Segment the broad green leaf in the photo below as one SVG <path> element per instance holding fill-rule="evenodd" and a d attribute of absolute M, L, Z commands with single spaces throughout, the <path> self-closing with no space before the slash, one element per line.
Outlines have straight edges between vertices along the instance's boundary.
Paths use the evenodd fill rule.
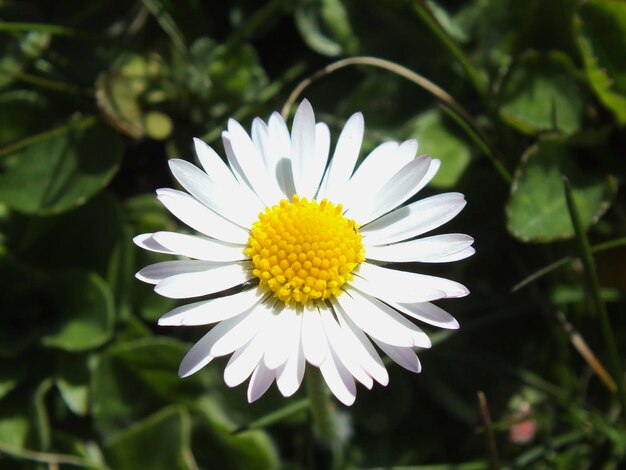
<path fill-rule="evenodd" d="M 50 327 L 52 331 L 42 338 L 42 344 L 49 347 L 72 351 L 82 351 L 95 348 L 103 344 L 110 339 L 113 330 L 114 316 L 114 302 L 110 289 L 104 280 L 95 273 L 79 270 L 72 270 L 58 273 L 53 276 L 48 287 L 53 304 L 58 313 L 58 317 Z"/>
<path fill-rule="evenodd" d="M 135 423 L 121 432 L 110 440 L 105 450 L 105 457 L 110 467 L 121 470 L 133 470 L 142 468 L 157 470 L 197 469 L 190 448 L 190 420 L 187 411 L 182 406 L 169 406 L 139 422 Z M 213 463 L 219 465 L 217 459 Z"/>
<path fill-rule="evenodd" d="M 517 238 L 526 242 L 545 242 L 574 237 L 574 232 L 566 205 L 561 176 L 566 176 L 570 179 L 581 218 L 586 226 L 593 225 L 608 208 L 615 194 L 615 183 L 612 178 L 595 174 L 579 167 L 572 152 L 561 139 L 551 137 L 544 139 L 527 150 L 515 175 L 510 197 L 507 206 L 507 228 Z"/>
<path fill-rule="evenodd" d="M 47 32 L 31 31 L 16 38 L 5 35 L 0 36 L 0 88 L 4 87 L 11 83 L 15 78 L 26 66 L 40 55 L 48 46 L 50 42 L 50 36 Z"/>
<path fill-rule="evenodd" d="M 205 397 L 192 409 L 196 412 L 194 416 L 193 451 L 200 466 L 210 466 L 212 462 L 217 461 L 221 462 L 223 467 L 236 470 L 256 470 L 275 469 L 279 468 L 279 463 L 277 451 L 265 432 L 258 430 L 249 431 L 233 434 L 235 427 L 229 419 L 223 408 L 215 401 Z"/>
<path fill-rule="evenodd" d="M 88 413 L 89 403 L 89 386 L 91 373 L 89 364 L 90 356 L 83 354 L 64 354 L 59 356 L 57 367 L 56 385 L 65 403 L 72 412 L 80 416 L 84 416 Z"/>
<path fill-rule="evenodd" d="M 0 147 L 3 147 L 20 139 L 27 135 L 37 132 L 43 131 L 50 122 L 50 112 L 47 100 L 41 95 L 33 91 L 27 90 L 9 90 L 0 93 L 0 115 L 5 116 L 11 116 L 11 119 L 4 119 L 0 128 Z"/>
<path fill-rule="evenodd" d="M 109 279 L 112 258 L 119 245 L 124 242 L 128 243 L 128 234 L 125 230 L 122 210 L 113 196 L 107 192 L 103 192 L 92 199 L 86 204 L 70 212 L 50 217 L 30 217 L 25 220 L 24 227 L 8 240 L 16 247 L 16 254 L 25 262 L 43 269 L 63 269 L 68 266 L 81 268 L 98 273 L 102 278 Z"/>
<path fill-rule="evenodd" d="M 447 125 L 440 111 L 433 109 L 420 115 L 409 124 L 410 136 L 415 138 L 419 141 L 418 155 L 427 154 L 442 161 L 440 169 L 430 184 L 439 188 L 449 188 L 456 185 L 470 162 L 472 154 L 470 144 Z"/>
<path fill-rule="evenodd" d="M 32 435 L 33 428 L 29 418 L 29 395 L 23 392 L 21 393 L 13 393 L 3 398 L 0 402 L 0 443 L 4 444 L 16 449 L 25 448 Z"/>
<path fill-rule="evenodd" d="M 176 340 L 160 337 L 149 337 L 134 341 L 115 345 L 104 352 L 93 375 L 92 384 L 92 413 L 98 430 L 106 439 L 118 433 L 133 423 L 146 417 L 164 406 L 175 403 L 188 404 L 209 391 L 209 376 L 216 380 L 215 372 L 199 373 L 185 379 L 180 379 L 177 374 L 179 363 L 188 349 L 187 345 Z"/>
<path fill-rule="evenodd" d="M 46 276 L 41 272 L 30 268 L 13 257 L 2 253 L 0 257 L 0 278 L 3 288 L 2 303 L 3 307 L 0 316 L 0 358 L 6 358 L 19 357 L 23 351 L 39 343 L 40 337 L 45 332 L 47 325 L 42 319 L 45 311 L 49 316 L 45 290 Z M 18 371 L 17 376 L 23 375 Z"/>
<path fill-rule="evenodd" d="M 585 105 L 585 91 L 577 77 L 577 71 L 567 56 L 558 52 L 543 54 L 528 51 L 517 63 L 513 65 L 503 80 L 499 94 L 501 114 L 509 123 L 523 132 L 532 134 L 543 131 L 560 131 L 567 134 L 573 133 L 580 129 Z"/>
<path fill-rule="evenodd" d="M 0 158 L 0 166 L 3 171 L 0 175 L 0 200 L 18 211 L 33 214 L 51 214 L 63 212 L 83 204 L 105 186 L 117 171 L 122 151 L 121 143 L 117 135 L 109 128 L 100 124 L 93 124 L 93 120 L 84 120 L 79 123 L 60 128 L 38 138 L 33 143 Z"/>
<path fill-rule="evenodd" d="M 612 112 L 620 125 L 626 125 L 626 62 L 624 58 L 626 54 L 626 2 L 619 0 L 592 0 L 582 3 L 576 23 L 579 46 L 588 79 L 599 100 Z"/>
<path fill-rule="evenodd" d="M 356 54 L 358 50 L 358 39 L 354 34 L 351 27 L 348 13 L 341 0 L 298 0 L 296 4 L 295 15 L 296 24 L 304 40 L 312 49 L 321 54 L 329 56 L 337 56 L 341 54 Z"/>

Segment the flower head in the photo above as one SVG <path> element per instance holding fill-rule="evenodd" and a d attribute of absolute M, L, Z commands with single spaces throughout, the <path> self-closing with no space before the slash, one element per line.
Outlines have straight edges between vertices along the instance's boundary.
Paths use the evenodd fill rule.
<path fill-rule="evenodd" d="M 402 367 L 417 373 L 422 369 L 413 347 L 429 348 L 430 340 L 409 318 L 444 328 L 458 328 L 454 317 L 430 302 L 436 299 L 465 296 L 469 292 L 463 285 L 447 279 L 402 270 L 396 263 L 414 262 L 435 263 L 460 260 L 474 254 L 473 239 L 461 233 L 419 237 L 454 218 L 466 204 L 462 193 L 446 193 L 403 205 L 433 178 L 441 162 L 428 156 L 416 157 L 417 141 L 385 142 L 377 147 L 357 166 L 364 129 L 363 115 L 356 113 L 346 122 L 330 159 L 330 130 L 324 122 L 316 122 L 311 105 L 305 99 L 297 110 L 290 133 L 281 116 L 274 112 L 267 123 L 256 117 L 250 135 L 233 119 L 222 136 L 228 164 L 198 138 L 193 142 L 203 170 L 183 160 L 174 159 L 169 162 L 174 177 L 187 192 L 170 189 L 156 191 L 164 206 L 199 235 L 165 232 L 150 233 L 136 236 L 134 242 L 144 249 L 190 258 L 151 264 L 137 273 L 139 280 L 154 284 L 158 294 L 177 299 L 210 296 L 174 309 L 159 319 L 159 325 L 180 326 L 217 324 L 186 354 L 179 368 L 180 377 L 190 376 L 217 357 L 232 354 L 224 371 L 225 384 L 236 387 L 250 377 L 247 399 L 254 402 L 275 382 L 284 397 L 295 393 L 302 382 L 306 362 L 319 368 L 333 394 L 346 405 L 352 404 L 356 396 L 355 379 L 370 389 L 375 381 L 386 386 L 389 377 L 375 345 Z"/>

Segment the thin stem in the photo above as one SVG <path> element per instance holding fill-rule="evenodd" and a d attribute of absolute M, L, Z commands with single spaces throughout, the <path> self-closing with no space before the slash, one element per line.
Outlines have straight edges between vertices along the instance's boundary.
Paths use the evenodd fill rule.
<path fill-rule="evenodd" d="M 556 316 L 570 340 L 572 344 L 598 377 L 611 393 L 614 393 L 618 390 L 615 382 L 591 349 L 588 345 L 583 336 L 574 328 L 572 324 L 568 322 L 563 312 L 557 311 Z"/>
<path fill-rule="evenodd" d="M 158 0 L 141 0 L 145 6 L 155 18 L 164 32 L 166 33 L 174 45 L 183 55 L 187 55 L 187 48 L 184 36 L 172 17 L 166 10 L 163 4 Z"/>
<path fill-rule="evenodd" d="M 307 372 L 306 381 L 306 386 L 310 404 L 311 413 L 316 431 L 322 442 L 327 445 L 332 446 L 337 442 L 337 432 L 333 418 L 330 399 L 328 391 L 320 371 L 316 368 L 312 368 Z"/>
<path fill-rule="evenodd" d="M 478 395 L 478 399 L 480 412 L 486 434 L 488 452 L 490 468 L 492 470 L 499 470 L 499 461 L 493 428 L 486 398 L 483 392 L 479 390 Z"/>
<path fill-rule="evenodd" d="M 563 177 L 563 181 L 567 205 L 572 223 L 580 246 L 581 258 L 584 266 L 590 289 L 592 298 L 596 311 L 600 318 L 601 327 L 608 354 L 611 367 L 613 370 L 613 379 L 616 381 L 618 397 L 621 402 L 623 409 L 626 409 L 626 398 L 623 387 L 623 371 L 615 339 L 606 308 L 601 296 L 600 285 L 594 261 L 587 236 L 580 217 L 569 181 L 566 177 Z"/>
<path fill-rule="evenodd" d="M 10 76 L 10 78 L 16 80 L 49 90 L 75 95 L 93 96 L 94 91 L 90 89 L 81 87 L 76 85 L 46 78 L 38 76 L 21 71 L 10 72 L 0 68 L 0 74 Z"/>
<path fill-rule="evenodd" d="M 35 462 L 46 463 L 50 465 L 60 465 L 58 464 L 86 467 L 101 467 L 101 465 L 97 463 L 89 461 L 73 455 L 50 453 L 41 452 L 25 449 L 19 449 L 0 442 L 0 454 L 5 454 L 17 459 Z"/>
<path fill-rule="evenodd" d="M 451 117 L 468 135 L 490 161 L 505 182 L 510 185 L 512 182 L 512 176 L 503 164 L 502 162 L 503 158 L 496 146 L 489 140 L 490 144 L 485 143 L 490 139 L 485 135 L 481 136 L 476 133 L 475 129 L 466 122 L 456 113 L 452 109 L 445 106 L 442 106 L 443 111 Z"/>
<path fill-rule="evenodd" d="M 416 12 L 425 24 L 429 28 L 460 64 L 472 84 L 476 90 L 482 97 L 486 97 L 488 88 L 486 79 L 473 64 L 469 58 L 453 39 L 445 30 L 436 19 L 428 6 L 424 0 L 417 0 L 414 4 L 414 8 Z"/>
<path fill-rule="evenodd" d="M 566 256 L 536 271 L 520 281 L 511 289 L 511 293 L 514 293 L 532 282 L 542 277 L 574 260 L 574 257 L 570 256 Z M 626 237 L 621 237 L 619 238 L 600 243 L 591 247 L 591 252 L 595 254 L 601 252 L 620 247 L 626 246 Z"/>
<path fill-rule="evenodd" d="M 502 159 L 500 153 L 491 140 L 478 125 L 468 111 L 448 93 L 439 86 L 417 73 L 405 67 L 391 61 L 379 58 L 367 56 L 360 56 L 340 60 L 332 63 L 319 70 L 299 83 L 289 96 L 281 112 L 283 118 L 287 119 L 291 108 L 302 92 L 314 82 L 342 68 L 355 65 L 365 65 L 372 66 L 390 71 L 410 81 L 431 94 L 458 116 L 459 121 L 463 121 L 469 130 L 471 129 L 473 136 L 481 141 L 489 149 L 488 156 L 493 156 L 492 162 Z M 506 182 L 510 183 L 511 177 L 500 161 L 496 168 Z"/>
<path fill-rule="evenodd" d="M 99 35 L 78 30 L 65 26 L 52 24 L 38 23 L 14 22 L 8 22 L 0 21 L 0 32 L 9 32 L 11 33 L 36 31 L 43 32 L 56 36 L 73 37 L 78 37 L 96 42 L 100 42 L 105 38 Z"/>
<path fill-rule="evenodd" d="M 98 117 L 94 116 L 87 116 L 73 121 L 67 124 L 36 134 L 24 138 L 14 143 L 1 148 L 0 149 L 0 157 L 4 156 L 34 144 L 40 141 L 48 139 L 65 133 L 75 129 L 86 128 L 96 124 L 98 121 Z"/>
<path fill-rule="evenodd" d="M 235 434 L 254 429 L 261 429 L 273 425 L 304 411 L 310 408 L 310 399 L 303 399 L 289 404 L 283 407 L 249 423 L 233 431 L 233 434 Z"/>

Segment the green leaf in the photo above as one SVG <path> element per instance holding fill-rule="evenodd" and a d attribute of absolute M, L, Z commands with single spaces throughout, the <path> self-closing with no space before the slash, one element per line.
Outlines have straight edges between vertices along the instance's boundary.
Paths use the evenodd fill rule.
<path fill-rule="evenodd" d="M 106 459 L 110 467 L 121 470 L 133 470 L 141 468 L 158 470 L 193 469 L 197 468 L 190 450 L 190 420 L 188 414 L 182 406 L 170 406 L 125 429 L 111 440 L 105 450 Z"/>
<path fill-rule="evenodd" d="M 574 232 L 567 208 L 561 180 L 562 175 L 569 177 L 573 188 L 574 195 L 583 222 L 587 228 L 596 222 L 607 209 L 615 194 L 616 189 L 614 180 L 609 177 L 594 174 L 578 165 L 574 155 L 561 139 L 551 137 L 544 139 L 527 150 L 515 175 L 510 197 L 507 206 L 507 228 L 516 238 L 526 242 L 546 242 L 574 237 Z"/>
<path fill-rule="evenodd" d="M 88 414 L 89 400 L 89 386 L 91 374 L 89 363 L 91 357 L 83 354 L 64 354 L 59 357 L 57 366 L 56 385 L 65 403 L 72 412 L 80 416 L 84 416 Z"/>
<path fill-rule="evenodd" d="M 356 54 L 358 50 L 358 40 L 352 30 L 348 13 L 341 0 L 297 0 L 295 10 L 295 16 L 296 24 L 304 40 L 312 49 L 321 54 L 329 56 L 337 56 L 341 54 Z"/>
<path fill-rule="evenodd" d="M 31 31 L 17 38 L 8 37 L 3 35 L 0 39 L 0 88 L 4 87 L 11 83 L 14 79 L 25 67 L 42 53 L 48 46 L 50 42 L 50 36 L 47 32 Z"/>
<path fill-rule="evenodd" d="M 24 448 L 29 440 L 33 430 L 31 423 L 28 416 L 28 411 L 30 407 L 29 396 L 23 393 L 12 393 L 0 401 L 0 443 L 16 448 Z"/>
<path fill-rule="evenodd" d="M 568 134 L 578 131 L 581 126 L 585 104 L 585 91 L 577 78 L 577 72 L 573 64 L 567 56 L 559 52 L 543 54 L 531 51 L 527 53 L 512 67 L 504 78 L 500 90 L 501 114 L 509 123 L 521 131 L 530 134 L 545 131 L 559 131 Z"/>
<path fill-rule="evenodd" d="M 42 131 L 50 124 L 50 112 L 48 106 L 47 100 L 38 93 L 28 90 L 9 90 L 0 94 L 0 115 L 5 116 L 11 116 L 11 119 L 4 120 L 0 129 L 0 147 L 14 142 L 26 135 Z"/>
<path fill-rule="evenodd" d="M 51 314 L 45 288 L 47 279 L 45 274 L 37 270 L 32 269 L 24 263 L 20 262 L 13 257 L 2 253 L 0 257 L 0 276 L 3 286 L 3 313 L 0 317 L 0 357 L 11 357 L 18 356 L 32 346 L 39 344 L 40 338 L 45 332 L 48 324 L 43 319 L 49 321 Z M 18 311 L 20 314 L 10 314 Z"/>
<path fill-rule="evenodd" d="M 198 414 L 194 414 L 193 450 L 199 464 L 208 467 L 212 462 L 219 461 L 224 468 L 240 470 L 267 470 L 279 468 L 279 462 L 276 450 L 266 433 L 259 430 L 247 431 L 234 434 L 235 428 L 224 412 L 222 406 L 215 401 L 204 397 L 193 410 Z"/>
<path fill-rule="evenodd" d="M 34 140 L 28 145 L 0 158 L 0 164 L 3 171 L 0 175 L 0 200 L 18 211 L 33 214 L 51 214 L 63 212 L 83 204 L 105 186 L 117 171 L 122 152 L 122 146 L 117 134 L 107 127 L 100 124 L 93 125 L 94 120 L 84 120 L 79 123 L 56 129 Z"/>
<path fill-rule="evenodd" d="M 447 126 L 440 110 L 433 109 L 425 112 L 410 122 L 409 126 L 411 136 L 417 139 L 419 143 L 418 155 L 427 154 L 442 161 L 440 169 L 430 184 L 435 187 L 442 188 L 449 188 L 456 185 L 466 169 L 471 159 L 471 148 L 468 142 Z"/>
<path fill-rule="evenodd" d="M 92 384 L 92 411 L 98 431 L 106 438 L 118 433 L 131 424 L 172 403 L 189 404 L 208 391 L 210 373 L 217 382 L 216 372 L 206 371 L 181 380 L 177 374 L 180 361 L 188 349 L 187 345 L 176 340 L 156 337 L 149 337 L 134 341 L 115 345 L 104 352 L 93 375 Z"/>
<path fill-rule="evenodd" d="M 620 0 L 590 0 L 581 5 L 576 23 L 576 28 L 578 35 L 578 43 L 589 82 L 599 99 L 614 115 L 620 125 L 626 125 L 626 62 L 624 58 L 626 54 L 626 3 Z"/>
<path fill-rule="evenodd" d="M 103 192 L 78 209 L 60 215 L 48 217 L 30 217 L 25 220 L 25 226 L 8 240 L 14 245 L 17 256 L 24 261 L 45 270 L 56 269 L 63 269 L 70 266 L 97 272 L 102 278 L 109 279 L 112 259 L 120 244 L 129 242 L 128 234 L 124 229 L 124 222 L 122 210 L 113 196 L 107 192 Z M 126 282 L 133 282 L 129 278 Z"/>
<path fill-rule="evenodd" d="M 6 364 L 0 364 L 0 400 L 13 390 L 17 385 L 21 376 L 20 371 L 24 369 L 18 369 L 16 372 L 13 367 L 7 367 Z"/>
<path fill-rule="evenodd" d="M 115 313 L 113 299 L 110 289 L 104 280 L 97 274 L 80 270 L 72 270 L 59 273 L 53 276 L 49 286 L 50 294 L 53 303 L 60 315 L 52 327 L 52 332 L 42 338 L 42 344 L 48 347 L 57 348 L 69 351 L 82 351 L 95 348 L 109 340 L 112 334 Z"/>

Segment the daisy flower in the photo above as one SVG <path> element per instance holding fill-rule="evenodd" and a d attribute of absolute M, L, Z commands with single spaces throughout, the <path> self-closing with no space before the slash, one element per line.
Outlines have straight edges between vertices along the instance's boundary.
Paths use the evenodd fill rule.
<path fill-rule="evenodd" d="M 357 166 L 364 130 L 362 113 L 352 115 L 343 128 L 330 159 L 331 140 L 328 125 L 316 121 L 310 102 L 304 100 L 296 111 L 291 132 L 278 112 L 271 115 L 268 122 L 254 118 L 250 135 L 233 119 L 222 136 L 228 164 L 204 142 L 195 138 L 195 148 L 202 170 L 185 160 L 170 159 L 171 173 L 185 190 L 157 189 L 157 197 L 171 213 L 199 234 L 167 232 L 148 233 L 135 237 L 134 242 L 143 249 L 185 257 L 148 266 L 137 273 L 137 278 L 153 285 L 158 294 L 175 299 L 204 298 L 169 311 L 158 322 L 163 326 L 216 325 L 188 351 L 179 368 L 180 377 L 190 376 L 216 358 L 232 354 L 224 370 L 224 382 L 233 388 L 250 378 L 247 398 L 251 402 L 263 395 L 274 381 L 286 398 L 299 390 L 307 363 L 319 368 L 330 390 L 343 404 L 352 405 L 356 396 L 355 379 L 370 390 L 374 381 L 386 386 L 389 377 L 378 350 L 412 373 L 422 370 L 414 349 L 432 346 L 426 334 L 409 319 L 444 328 L 459 328 L 456 319 L 430 301 L 467 296 L 468 288 L 451 280 L 402 270 L 402 262 L 438 263 L 460 260 L 474 254 L 470 235 L 446 234 L 417 238 L 454 218 L 467 203 L 461 193 L 445 193 L 405 204 L 433 178 L 441 162 L 426 155 L 416 158 L 417 140 L 381 143 Z"/>

